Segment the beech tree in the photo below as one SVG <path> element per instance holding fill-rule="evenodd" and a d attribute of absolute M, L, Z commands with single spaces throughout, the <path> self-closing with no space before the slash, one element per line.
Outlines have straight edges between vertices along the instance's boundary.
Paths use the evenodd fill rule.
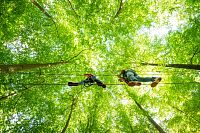
<path fill-rule="evenodd" d="M 140 63 L 143 65 L 159 66 L 168 67 L 180 68 L 189 69 L 200 70 L 200 65 L 190 64 L 167 64 L 161 65 L 153 63 Z"/>
<path fill-rule="evenodd" d="M 156 1 L 126 0 L 101 0 L 91 1 L 69 0 L 65 1 L 43 0 L 26 0 L 14 1 L 2 0 L 0 6 L 0 124 L 0 132 L 70 132 L 90 132 L 107 133 L 130 132 L 143 132 L 147 133 L 158 132 L 168 132 L 172 133 L 187 132 L 200 132 L 199 125 L 200 78 L 199 74 L 200 56 L 199 48 L 200 36 L 200 31 L 199 12 L 200 6 L 198 1 L 184 0 L 173 1 L 169 0 Z M 161 81 L 155 88 L 151 88 L 149 83 L 144 83 L 140 86 L 130 87 L 123 82 L 119 82 L 117 76 L 122 69 L 129 69 L 129 67 L 137 71 L 141 76 L 162 77 Z M 80 82 L 86 78 L 82 75 L 91 73 L 95 75 L 106 84 L 107 88 L 103 88 L 96 85 L 86 87 L 82 85 L 71 87 L 66 84 L 69 82 Z"/>

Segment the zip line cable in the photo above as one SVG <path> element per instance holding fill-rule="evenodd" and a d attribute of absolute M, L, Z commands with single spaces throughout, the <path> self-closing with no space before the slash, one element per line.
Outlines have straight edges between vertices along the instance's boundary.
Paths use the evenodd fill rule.
<path fill-rule="evenodd" d="M 65 75 L 70 77 L 71 76 L 71 77 L 79 77 L 79 76 L 84 76 L 84 74 L 55 74 L 53 73 L 53 74 L 50 73 L 47 73 L 47 74 L 40 74 L 38 73 L 38 75 L 45 76 L 45 75 L 47 76 L 47 75 L 55 75 L 55 76 L 65 76 Z M 103 75 L 103 74 L 101 75 L 94 74 L 95 76 L 117 76 L 117 75 L 108 74 L 108 75 L 106 74 L 106 75 Z M 17 73 L 17 74 L 32 74 L 32 73 Z M 37 74 L 37 73 L 36 74 Z"/>
<path fill-rule="evenodd" d="M 65 75 L 70 77 L 71 75 L 72 77 L 85 76 L 82 74 L 74 74 L 60 73 L 61 74 L 57 73 L 59 74 L 53 73 L 31 73 L 27 72 L 29 73 L 21 72 L 16 73 L 14 74 L 28 74 L 26 75 L 31 74 L 46 75 L 51 75 L 60 76 L 64 75 L 63 76 Z M 145 73 L 139 73 L 139 75 L 173 75 L 173 73 L 159 73 L 161 72 L 152 73 L 146 72 L 148 73 L 143 74 Z M 93 74 L 96 76 L 118 76 L 115 74 Z M 182 73 L 180 73 L 180 75 L 185 75 Z M 177 73 L 179 74 L 178 71 Z"/>
<path fill-rule="evenodd" d="M 2 82 L 0 85 L 33 85 L 37 86 L 48 85 L 59 85 L 57 86 L 62 85 L 67 85 L 67 83 L 42 83 L 44 84 L 32 83 L 20 84 L 6 83 L 2 84 Z M 178 82 L 172 83 L 174 82 L 170 82 L 166 83 L 168 82 L 163 83 L 165 82 L 161 83 L 163 82 L 159 83 L 160 84 L 184 84 L 182 85 L 187 84 L 200 84 L 199 82 Z M 120 83 L 122 84 L 112 83 L 108 83 L 104 85 L 126 85 L 128 84 L 124 84 Z M 144 83 L 141 85 L 150 85 L 148 83 Z M 92 85 L 96 85 L 98 84 L 94 84 Z"/>
<path fill-rule="evenodd" d="M 172 73 L 170 72 L 177 73 L 182 73 L 184 72 L 183 71 L 162 71 L 156 70 L 158 71 L 137 71 L 135 72 L 142 73 L 146 73 L 144 72 L 148 73 L 150 72 L 153 73 Z M 45 73 L 40 71 L 36 72 L 32 71 L 33 72 L 22 72 L 8 73 L 11 74 L 33 74 L 31 73 L 35 74 L 34 73 L 38 74 L 42 74 Z M 88 73 L 95 73 L 95 71 L 69 71 L 71 70 L 67 71 L 68 72 L 73 72 Z M 122 70 L 118 70 L 114 71 L 99 71 L 99 73 L 105 72 L 114 73 L 120 73 L 121 71 Z M 185 72 L 184 73 L 190 73 L 192 72 L 187 72 L 189 71 Z M 1 73 L 4 74 L 9 74 L 7 73 Z M 196 72 L 200 72 L 200 71 L 194 71 Z M 48 73 L 46 74 L 50 74 L 52 73 Z"/>
<path fill-rule="evenodd" d="M 166 71 L 162 70 L 162 71 L 157 70 L 153 71 L 143 71 L 143 70 L 141 71 L 137 70 L 139 71 L 135 71 L 140 75 L 147 75 L 160 74 L 165 73 L 165 75 L 172 75 L 172 73 L 179 73 L 184 74 L 182 73 L 186 74 L 184 73 L 190 73 L 192 72 L 184 71 Z M 1 73 L 0 71 L 0 74 L 13 74 L 11 75 L 18 74 L 31 74 L 46 75 L 72 75 L 74 74 L 62 73 L 47 73 L 49 72 L 45 73 L 41 71 L 43 70 L 39 69 L 37 72 L 33 71 L 29 72 L 23 72 L 7 73 Z M 78 72 L 83 74 L 86 73 L 91 73 L 95 75 L 95 71 L 86 70 L 84 71 L 79 70 L 73 71 L 67 70 L 65 71 L 71 73 L 76 72 L 76 73 Z M 97 72 L 100 73 L 107 72 L 112 74 L 114 73 L 117 74 L 121 72 L 121 70 L 107 71 L 109 70 L 104 70 Z M 200 73 L 200 71 L 194 71 L 194 73 Z M 84 51 L 83 49 L 81 52 Z M 104 75 L 103 73 L 102 77 Z M 145 73 L 147 74 L 142 74 Z"/>

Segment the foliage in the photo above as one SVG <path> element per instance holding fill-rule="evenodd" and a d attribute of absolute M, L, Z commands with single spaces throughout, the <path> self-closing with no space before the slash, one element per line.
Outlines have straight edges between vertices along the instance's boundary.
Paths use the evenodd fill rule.
<path fill-rule="evenodd" d="M 200 113 L 199 109 L 200 103 L 200 78 L 199 71 L 179 68 L 169 68 L 162 66 L 141 66 L 140 63 L 147 62 L 158 64 L 200 64 L 200 22 L 199 11 L 200 5 L 198 0 L 164 0 L 160 1 L 120 0 L 116 1 L 112 0 L 62 0 L 58 1 L 50 0 L 40 0 L 36 1 L 51 17 L 49 17 L 30 1 L 24 0 L 17 1 L 13 0 L 2 0 L 0 7 L 0 65 L 35 64 L 45 64 L 66 61 L 75 56 L 81 51 L 86 50 L 66 64 L 49 67 L 40 67 L 12 73 L 0 73 L 0 132 L 61 132 L 64 127 L 71 109 L 72 98 L 77 96 L 77 102 L 73 110 L 67 132 L 108 132 L 112 133 L 119 132 L 158 132 L 134 101 L 136 99 L 148 113 L 149 116 L 153 119 L 167 132 L 200 132 Z M 162 82 L 155 88 L 151 88 L 148 82 L 139 87 L 129 87 L 119 82 L 116 75 L 123 69 L 127 69 L 132 67 L 142 76 L 162 76 Z M 104 82 L 108 84 L 117 84 L 115 85 L 109 85 L 104 89 L 96 85 L 88 87 L 79 86 L 75 87 L 66 86 L 68 81 L 80 81 L 84 79 L 82 75 L 86 73 L 93 73 Z M 120 13 L 116 15 L 120 8 Z"/>

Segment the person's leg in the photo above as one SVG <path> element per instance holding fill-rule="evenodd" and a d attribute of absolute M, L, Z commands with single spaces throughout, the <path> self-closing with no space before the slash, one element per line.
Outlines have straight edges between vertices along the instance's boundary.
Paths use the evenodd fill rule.
<path fill-rule="evenodd" d="M 136 76 L 136 77 L 139 82 L 152 82 L 157 78 L 155 77 L 144 77 Z"/>
<path fill-rule="evenodd" d="M 82 81 L 77 84 L 81 85 L 84 85 L 85 84 L 85 80 Z"/>
<path fill-rule="evenodd" d="M 142 84 L 139 82 L 152 82 L 151 87 L 155 87 L 161 80 L 161 77 L 142 77 L 138 76 L 138 74 L 134 71 L 127 71 L 126 75 L 128 79 L 129 83 L 127 84 L 130 86 L 135 86 L 135 85 L 139 86 Z"/>
<path fill-rule="evenodd" d="M 86 84 L 93 83 L 93 80 L 90 79 L 92 78 L 88 78 L 78 83 L 81 85 L 85 85 Z"/>
<path fill-rule="evenodd" d="M 127 72 L 127 77 L 128 83 L 126 83 L 130 86 L 140 86 L 141 84 L 142 83 L 138 82 L 138 80 L 136 76 L 134 75 L 138 75 L 134 72 L 130 71 Z"/>
<path fill-rule="evenodd" d="M 84 87 L 87 83 L 90 87 L 91 83 L 94 83 L 94 80 L 90 77 L 86 78 L 88 79 L 83 80 L 80 82 L 68 82 L 68 86 L 73 86 L 84 85 Z"/>
<path fill-rule="evenodd" d="M 153 82 L 155 79 L 155 77 L 141 77 L 133 70 L 131 69 L 127 71 L 127 76 L 129 81 L 133 81 L 146 82 Z"/>
<path fill-rule="evenodd" d="M 72 86 L 85 85 L 87 82 L 87 80 L 87 79 L 80 82 L 68 82 L 68 86 Z"/>
<path fill-rule="evenodd" d="M 135 81 L 131 81 L 127 83 L 129 87 L 130 86 L 140 86 L 141 84 L 141 82 Z"/>
<path fill-rule="evenodd" d="M 138 76 L 137 78 L 139 82 L 152 82 L 151 85 L 151 87 L 155 87 L 161 80 L 163 78 L 159 77 L 140 77 Z"/>
<path fill-rule="evenodd" d="M 78 86 L 79 84 L 80 83 L 72 82 L 68 82 L 68 86 Z"/>
<path fill-rule="evenodd" d="M 157 77 L 157 79 L 156 77 L 154 81 L 151 85 L 151 87 L 153 87 L 157 86 L 157 85 L 161 80 L 162 78 L 161 77 Z"/>
<path fill-rule="evenodd" d="M 96 76 L 92 76 L 92 78 L 91 76 L 92 80 L 96 82 L 98 86 L 103 86 L 101 87 L 106 88 L 106 86 L 103 82 L 96 78 Z"/>

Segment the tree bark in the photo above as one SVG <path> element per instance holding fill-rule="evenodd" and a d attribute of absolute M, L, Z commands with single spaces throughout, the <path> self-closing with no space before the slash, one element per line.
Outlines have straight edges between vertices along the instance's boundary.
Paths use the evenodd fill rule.
<path fill-rule="evenodd" d="M 0 72 L 3 73 L 11 73 L 21 71 L 28 70 L 36 68 L 45 68 L 54 66 L 63 64 L 67 64 L 69 62 L 57 62 L 53 63 L 39 64 L 22 64 L 6 65 L 0 65 Z"/>
<path fill-rule="evenodd" d="M 140 63 L 143 65 L 159 66 L 170 67 L 176 68 L 180 68 L 189 69 L 200 70 L 200 65 L 196 64 L 197 65 L 193 64 L 164 64 L 164 65 L 152 63 Z"/>
<path fill-rule="evenodd" d="M 78 56 L 84 51 L 88 49 L 85 49 L 81 51 L 76 55 L 66 61 L 57 62 L 53 63 L 37 64 L 22 64 L 6 65 L 0 65 L 0 73 L 11 73 L 20 71 L 29 70 L 36 68 L 43 68 L 47 67 L 46 68 L 58 65 L 66 64 L 68 63 Z"/>
<path fill-rule="evenodd" d="M 152 117 L 151 119 L 151 117 L 145 109 L 143 109 L 141 105 L 134 99 L 133 99 L 138 107 L 141 109 L 144 114 L 152 124 L 160 133 L 166 133 L 160 126 L 160 125 L 156 123 L 153 119 Z"/>
<path fill-rule="evenodd" d="M 114 18 L 118 17 L 122 10 L 123 4 L 124 4 L 123 1 L 124 0 L 120 0 L 120 5 L 118 10 L 114 17 Z"/>
<path fill-rule="evenodd" d="M 31 0 L 32 3 L 44 14 L 48 17 L 53 20 L 53 17 L 52 19 L 51 15 L 48 14 L 43 7 L 39 4 L 37 4 L 39 3 L 34 0 Z"/>
<path fill-rule="evenodd" d="M 29 87 L 29 88 L 24 85 L 21 85 L 26 89 L 19 90 L 21 91 L 11 93 L 7 95 L 2 96 L 0 97 L 0 101 L 3 100 L 5 100 L 12 96 L 16 96 L 21 93 L 22 93 L 27 90 L 31 88 L 32 86 Z"/>
<path fill-rule="evenodd" d="M 61 133 L 65 133 L 68 127 L 72 114 L 74 108 L 76 104 L 76 100 L 78 100 L 74 97 L 73 96 L 71 107 L 70 112 L 68 116 L 68 118 L 66 122 L 65 126 L 62 131 Z"/>
<path fill-rule="evenodd" d="M 70 0 L 68 0 L 68 2 L 71 8 L 74 12 L 77 17 L 80 17 L 76 12 L 72 5 L 72 2 L 71 4 Z"/>
<path fill-rule="evenodd" d="M 193 60 L 194 56 L 200 53 L 199 47 L 197 45 L 196 49 L 193 54 L 190 60 L 190 64 L 193 64 Z"/>
<path fill-rule="evenodd" d="M 174 109 L 180 112 L 189 118 L 191 118 L 198 123 L 199 126 L 200 121 L 196 119 L 196 118 L 192 116 L 188 113 L 185 112 L 177 107 L 176 107 L 172 105 L 168 104 L 170 106 Z M 195 122 L 191 123 L 194 124 L 194 123 Z"/>
<path fill-rule="evenodd" d="M 12 93 L 11 93 L 5 96 L 1 96 L 0 98 L 0 102 L 2 100 L 4 100 L 14 95 L 18 95 L 17 94 L 16 92 Z"/>

